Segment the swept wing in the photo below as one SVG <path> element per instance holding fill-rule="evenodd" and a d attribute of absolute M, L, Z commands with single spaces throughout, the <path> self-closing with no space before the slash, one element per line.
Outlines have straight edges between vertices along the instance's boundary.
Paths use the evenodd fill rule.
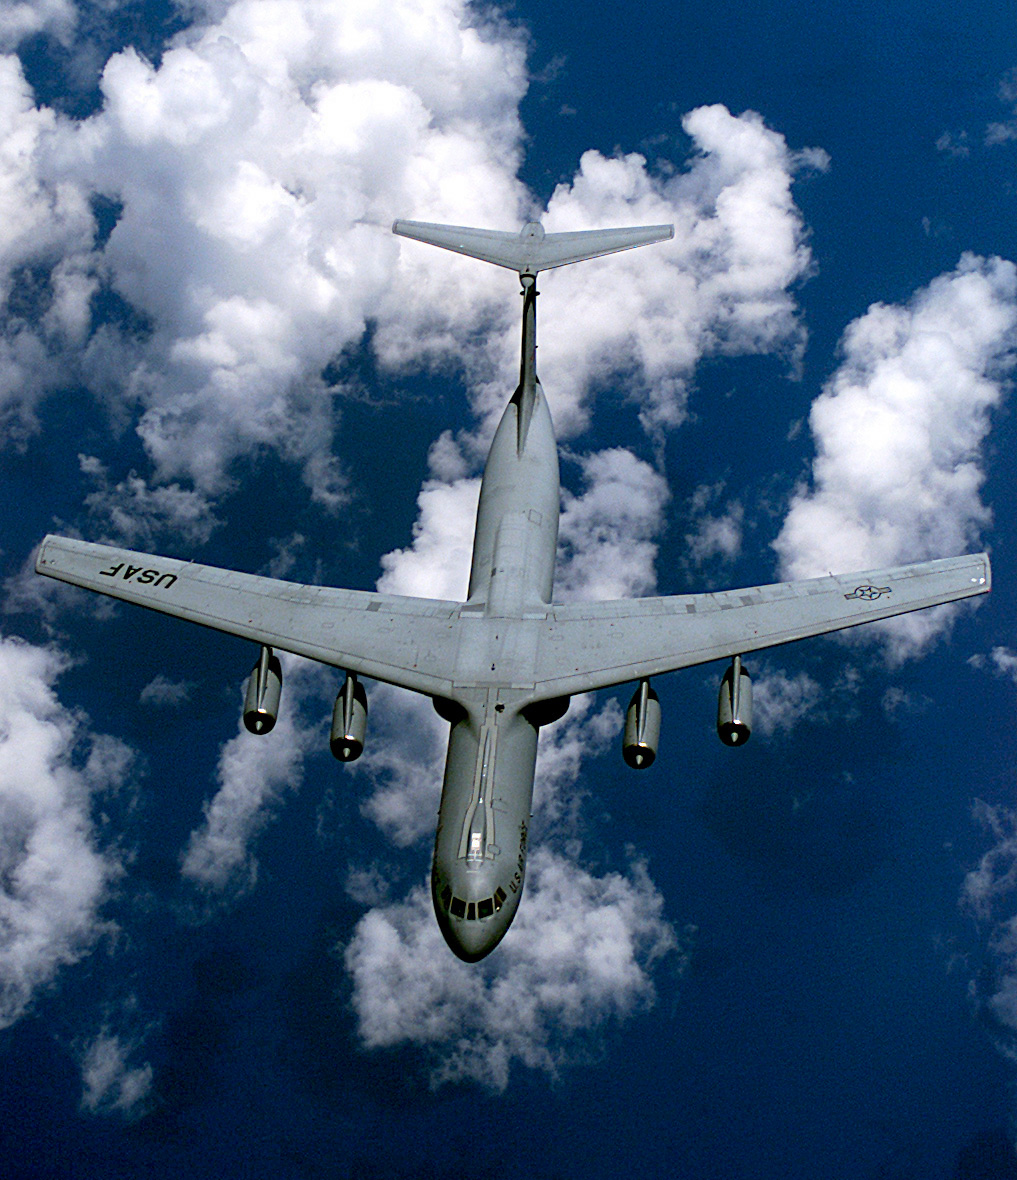
<path fill-rule="evenodd" d="M 849 627 L 988 592 L 991 586 L 990 564 L 986 553 L 870 571 L 712 593 L 554 606 L 539 644 L 536 673 L 540 697 L 562 696 L 600 688 Z"/>
<path fill-rule="evenodd" d="M 988 556 L 981 554 L 851 574 L 710 593 L 551 606 L 518 619 L 486 618 L 483 609 L 452 601 L 406 597 L 299 584 L 49 535 L 40 548 L 36 566 L 39 573 L 206 626 L 432 696 L 455 697 L 457 688 L 509 686 L 539 699 L 565 696 L 635 680 L 988 592 L 992 581 Z"/>
<path fill-rule="evenodd" d="M 35 567 L 39 573 L 192 622 L 427 694 L 447 696 L 451 690 L 449 649 L 454 616 L 459 603 L 304 585 L 50 535 L 42 542 Z"/>

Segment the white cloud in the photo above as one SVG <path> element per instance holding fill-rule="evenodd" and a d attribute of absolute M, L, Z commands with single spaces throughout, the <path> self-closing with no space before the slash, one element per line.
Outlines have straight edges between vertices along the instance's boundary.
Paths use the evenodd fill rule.
<path fill-rule="evenodd" d="M 21 442 L 35 427 L 35 408 L 42 395 L 58 381 L 67 377 L 68 349 L 82 344 L 89 320 L 88 303 L 95 286 L 89 263 L 94 224 L 84 189 L 63 176 L 53 160 L 55 146 L 68 125 L 47 108 L 37 108 L 16 56 L 0 56 L 0 223 L 5 228 L 0 240 L 0 442 Z M 3 34 L 3 21 L 0 17 L 0 40 Z"/>
<path fill-rule="evenodd" d="M 35 647 L 17 640 L 0 638 L 0 1029 L 14 1022 L 25 1012 L 38 990 L 53 981 L 60 968 L 74 963 L 88 952 L 105 927 L 99 913 L 110 882 L 120 870 L 114 856 L 100 849 L 89 815 L 92 796 L 124 781 L 131 755 L 118 741 L 89 734 L 84 718 L 61 706 L 52 688 L 68 661 L 53 649 Z M 82 764 L 80 753 L 83 747 L 90 753 Z"/>
<path fill-rule="evenodd" d="M 308 724 L 302 716 L 304 701 L 318 694 L 325 670 L 299 657 L 279 653 L 283 668 L 283 687 L 277 724 L 267 735 L 252 735 L 239 723 L 237 735 L 221 746 L 217 771 L 218 791 L 204 806 L 204 822 L 192 832 L 182 859 L 182 875 L 211 894 L 226 893 L 235 898 L 256 885 L 258 864 L 252 847 L 284 793 L 301 785 L 305 755 L 327 736 L 319 725 Z"/>
<path fill-rule="evenodd" d="M 367 321 L 375 322 L 374 348 L 384 366 L 463 365 L 485 424 L 501 408 L 517 347 L 516 307 L 500 271 L 393 238 L 387 230 L 395 215 L 511 227 L 536 210 L 516 176 L 523 138 L 517 110 L 526 87 L 525 37 L 454 0 L 366 0 L 336 7 L 291 0 L 239 0 L 207 7 L 207 21 L 182 32 L 154 67 L 129 48 L 111 57 L 102 74 L 103 109 L 78 123 L 34 106 L 15 59 L 5 59 L 0 105 L 18 149 L 0 162 L 0 209 L 9 213 L 0 269 L 8 284 L 23 263 L 44 260 L 52 290 L 41 330 L 10 314 L 5 337 L 10 409 L 23 435 L 41 393 L 73 369 L 122 418 L 135 421 L 154 468 L 115 485 L 125 513 L 150 513 L 154 485 L 190 480 L 204 497 L 227 488 L 231 461 L 267 446 L 301 465 L 313 498 L 336 509 L 349 494 L 332 452 L 337 420 L 321 371 L 361 343 Z M 821 161 L 815 152 L 794 154 L 757 116 L 710 106 L 684 119 L 698 152 L 684 174 L 651 176 L 642 157 L 586 154 L 574 183 L 556 190 L 545 217 L 551 229 L 643 220 L 675 220 L 676 242 L 547 278 L 555 290 L 542 331 L 542 365 L 562 432 L 581 429 L 590 392 L 613 376 L 624 376 L 652 431 L 681 420 L 688 379 L 705 352 L 795 351 L 803 341 L 788 288 L 806 274 L 811 261 L 789 187 L 795 170 Z M 130 306 L 133 321 L 102 324 L 85 344 L 97 275 Z M 88 199 L 97 193 L 120 203 L 119 221 L 99 252 Z"/>
<path fill-rule="evenodd" d="M 997 902 L 1013 893 L 1017 886 L 1017 812 L 1002 805 L 990 805 L 977 799 L 973 808 L 975 820 L 993 837 L 994 844 L 983 856 L 977 868 L 966 874 L 962 892 L 963 899 L 979 917 L 986 919 L 990 917 Z"/>
<path fill-rule="evenodd" d="M 798 488 L 776 544 L 785 578 L 800 578 L 959 554 L 976 546 L 992 515 L 979 496 L 986 470 L 982 450 L 992 411 L 1002 400 L 1017 341 L 1017 271 L 1011 262 L 964 255 L 955 271 L 938 277 L 903 306 L 874 305 L 848 328 L 843 341 L 843 362 L 811 409 L 810 421 L 816 445 L 811 487 Z M 883 637 L 893 659 L 917 653 L 948 625 L 954 610 L 945 608 L 874 626 Z"/>
<path fill-rule="evenodd" d="M 995 671 L 1000 675 L 1004 675 L 1017 682 L 1017 653 L 1001 644 L 992 648 L 989 658 Z"/>
<path fill-rule="evenodd" d="M 409 318 L 416 332 L 425 307 L 406 297 L 390 222 L 407 212 L 461 219 L 466 210 L 502 221 L 516 217 L 519 128 L 516 107 L 526 83 L 521 39 L 506 29 L 484 36 L 460 0 L 401 0 L 394 4 L 313 5 L 292 0 L 237 0 L 205 25 L 187 29 L 154 67 L 129 48 L 110 59 L 102 76 L 103 109 L 64 140 L 65 165 L 83 184 L 120 200 L 124 208 L 102 256 L 111 284 L 152 326 L 147 341 L 123 340 L 123 395 L 142 410 L 138 428 L 160 479 L 188 477 L 207 493 L 222 488 L 231 459 L 266 445 L 301 463 L 314 498 L 333 507 L 346 495 L 329 460 L 334 424 L 330 395 L 318 378 L 326 364 L 360 341 L 368 316 Z M 474 284 L 466 283 L 459 312 L 466 312 Z"/>
<path fill-rule="evenodd" d="M 545 848 L 537 848 L 530 857 L 525 899 L 513 926 L 497 951 L 478 965 L 465 965 L 448 953 L 434 920 L 429 894 L 424 886 L 413 888 L 405 901 L 372 910 L 360 921 L 345 951 L 345 963 L 353 981 L 353 1005 L 363 1046 L 372 1049 L 414 1044 L 427 1050 L 432 1085 L 472 1080 L 495 1090 L 505 1090 L 514 1063 L 555 1074 L 608 1023 L 651 1008 L 657 995 L 649 971 L 662 957 L 678 950 L 678 938 L 663 916 L 663 899 L 640 863 L 626 875 L 613 872 L 599 878 Z"/>
<path fill-rule="evenodd" d="M 131 1066 L 130 1059 L 137 1049 L 137 1044 L 114 1034 L 107 1026 L 83 1048 L 81 1061 L 82 1083 L 81 1109 L 87 1113 L 118 1114 L 127 1117 L 136 1117 L 144 1112 L 153 1081 L 153 1068 L 149 1063 Z"/>
<path fill-rule="evenodd" d="M 186 702 L 195 686 L 194 682 L 188 681 L 172 681 L 164 675 L 160 673 L 144 687 L 139 695 L 139 702 L 144 705 L 174 708 Z"/>
<path fill-rule="evenodd" d="M 1003 904 L 1011 912 L 1014 892 L 1017 887 L 1017 812 L 1003 805 L 990 805 L 978 799 L 974 805 L 975 818 L 994 840 L 994 844 L 983 856 L 977 868 L 966 875 L 962 891 L 962 900 L 983 922 L 995 921 L 990 938 L 990 947 L 996 960 L 996 969 L 992 977 L 993 991 L 986 1001 L 989 1010 L 1001 1026 L 1017 1034 L 1017 917 L 1010 916 L 997 920 L 998 907 Z"/>
<path fill-rule="evenodd" d="M 383 684 L 372 685 L 369 699 L 370 711 L 368 739 L 362 757 L 353 767 L 372 781 L 373 791 L 361 806 L 362 813 L 379 827 L 395 845 L 406 847 L 426 837 L 432 838 L 439 803 L 448 737 L 448 723 L 439 718 L 429 699 Z"/>
<path fill-rule="evenodd" d="M 564 718 L 541 729 L 538 740 L 538 758 L 533 800 L 535 815 L 543 830 L 537 828 L 538 839 L 546 830 L 563 824 L 567 833 L 576 826 L 579 806 L 586 792 L 576 789 L 584 759 L 600 756 L 619 736 L 623 723 L 622 711 L 616 699 L 610 697 L 598 710 L 594 709 L 596 698 L 593 694 L 582 694 L 571 699 L 569 710 Z M 621 743 L 617 742 L 617 757 L 621 766 Z"/>
<path fill-rule="evenodd" d="M 1010 107 L 1012 112 L 1011 118 L 1005 121 L 992 122 L 987 126 L 985 134 L 985 145 L 993 146 L 1012 141 L 1017 138 L 1017 67 L 1007 72 L 999 83 L 998 90 L 1000 101 Z"/>
<path fill-rule="evenodd" d="M 204 496 L 192 489 L 184 489 L 177 483 L 152 487 L 134 472 L 114 486 L 104 465 L 93 456 L 79 455 L 80 469 L 98 485 L 97 490 L 84 496 L 84 505 L 100 533 L 95 538 L 98 542 L 135 547 L 151 548 L 166 533 L 190 545 L 204 545 L 219 524 Z"/>
<path fill-rule="evenodd" d="M 820 685 L 808 673 L 801 671 L 791 676 L 782 670 L 765 667 L 760 675 L 753 676 L 752 684 L 754 732 L 767 737 L 778 731 L 787 732 L 802 720 L 815 716 L 822 702 L 822 691 Z"/>
<path fill-rule="evenodd" d="M 607 225 L 673 222 L 675 240 L 552 273 L 542 281 L 548 295 L 541 309 L 541 371 L 559 432 L 565 437 L 586 427 L 588 393 L 612 379 L 620 380 L 640 405 L 643 424 L 651 433 L 683 421 L 688 388 L 696 364 L 704 355 L 783 352 L 796 357 L 805 342 L 790 288 L 807 276 L 812 265 L 802 220 L 790 194 L 794 172 L 826 164 L 823 152 L 796 153 L 752 111 L 736 117 L 720 104 L 691 111 L 681 122 L 696 152 L 686 170 L 670 176 L 651 175 L 642 156 L 631 154 L 608 159 L 594 151 L 585 152 L 573 183 L 559 186 L 549 202 L 545 225 L 550 230 L 572 230 Z"/>
<path fill-rule="evenodd" d="M 731 561 L 738 557 L 741 551 L 744 519 L 744 508 L 738 500 L 730 500 L 719 513 L 711 513 L 706 510 L 723 495 L 724 483 L 712 485 L 701 485 L 691 497 L 690 508 L 694 531 L 686 534 L 685 539 L 690 561 L 697 567 L 714 558 Z"/>
<path fill-rule="evenodd" d="M 425 483 L 417 499 L 419 513 L 413 527 L 413 540 L 410 547 L 392 551 L 381 558 L 383 572 L 377 583 L 378 590 L 388 593 L 462 601 L 466 599 L 472 555 L 474 529 L 480 488 L 480 479 L 466 478 L 447 483 L 432 479 Z"/>
<path fill-rule="evenodd" d="M 9 0 L 0 11 L 0 51 L 12 50 L 24 39 L 42 33 L 50 33 L 65 45 L 69 42 L 77 23 L 77 12 L 71 0 Z"/>
<path fill-rule="evenodd" d="M 963 130 L 957 133 L 945 131 L 937 138 L 935 146 L 938 151 L 944 152 L 954 157 L 965 158 L 970 155 L 970 149 L 967 132 Z"/>
<path fill-rule="evenodd" d="M 608 599 L 651 594 L 656 584 L 655 561 L 657 550 L 655 539 L 664 524 L 664 512 L 669 496 L 666 480 L 645 462 L 623 448 L 612 448 L 578 458 L 585 487 L 581 496 L 563 492 L 559 537 L 559 558 L 555 584 L 555 595 L 578 600 Z"/>

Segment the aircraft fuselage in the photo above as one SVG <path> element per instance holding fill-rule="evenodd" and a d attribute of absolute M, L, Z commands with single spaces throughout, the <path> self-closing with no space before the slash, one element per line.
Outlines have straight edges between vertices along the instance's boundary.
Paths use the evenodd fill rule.
<path fill-rule="evenodd" d="M 479 499 L 468 600 L 460 612 L 461 636 L 457 654 L 454 699 L 437 707 L 452 722 L 438 822 L 432 871 L 432 894 L 438 923 L 450 947 L 461 958 L 474 962 L 490 952 L 507 931 L 518 906 L 523 886 L 539 726 L 565 710 L 544 705 L 538 717 L 530 707 L 533 686 L 516 682 L 513 671 L 528 666 L 527 653 L 514 650 L 522 635 L 520 628 L 499 628 L 496 621 L 545 616 L 551 599 L 560 509 L 558 455 L 552 420 L 535 371 L 535 285 L 524 278 L 523 346 L 520 383 L 497 428 L 485 467 Z"/>

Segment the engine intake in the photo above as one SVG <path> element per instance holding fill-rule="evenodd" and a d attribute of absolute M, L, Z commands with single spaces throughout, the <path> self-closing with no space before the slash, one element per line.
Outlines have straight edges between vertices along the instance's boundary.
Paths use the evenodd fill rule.
<path fill-rule="evenodd" d="M 639 684 L 629 704 L 626 716 L 623 744 L 623 756 L 626 763 L 634 769 L 644 769 L 652 765 L 656 757 L 661 727 L 661 711 L 658 696 L 645 678 Z"/>
<path fill-rule="evenodd" d="M 278 715 L 282 683 L 282 671 L 279 659 L 273 653 L 271 647 L 263 646 L 260 656 L 251 673 L 247 687 L 243 717 L 244 725 L 252 734 L 265 735 L 274 728 Z"/>
<path fill-rule="evenodd" d="M 367 700 L 365 690 L 355 674 L 347 672 L 344 684 L 335 701 L 330 736 L 330 749 L 335 758 L 342 762 L 352 762 L 361 756 L 365 744 L 367 721 Z"/>
<path fill-rule="evenodd" d="M 720 686 L 718 705 L 717 731 L 722 742 L 731 747 L 743 745 L 750 737 L 752 725 L 752 690 L 750 676 L 742 665 L 741 656 L 735 656 L 731 665 L 725 673 Z"/>

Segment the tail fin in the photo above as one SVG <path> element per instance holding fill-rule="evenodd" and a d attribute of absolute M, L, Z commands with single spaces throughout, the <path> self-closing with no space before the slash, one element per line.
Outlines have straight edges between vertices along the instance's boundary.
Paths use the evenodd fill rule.
<path fill-rule="evenodd" d="M 396 234 L 450 250 L 517 271 L 521 275 L 534 275 L 540 271 L 673 238 L 673 225 L 662 225 L 546 234 L 540 223 L 529 223 L 518 233 L 398 220 L 391 227 Z"/>

